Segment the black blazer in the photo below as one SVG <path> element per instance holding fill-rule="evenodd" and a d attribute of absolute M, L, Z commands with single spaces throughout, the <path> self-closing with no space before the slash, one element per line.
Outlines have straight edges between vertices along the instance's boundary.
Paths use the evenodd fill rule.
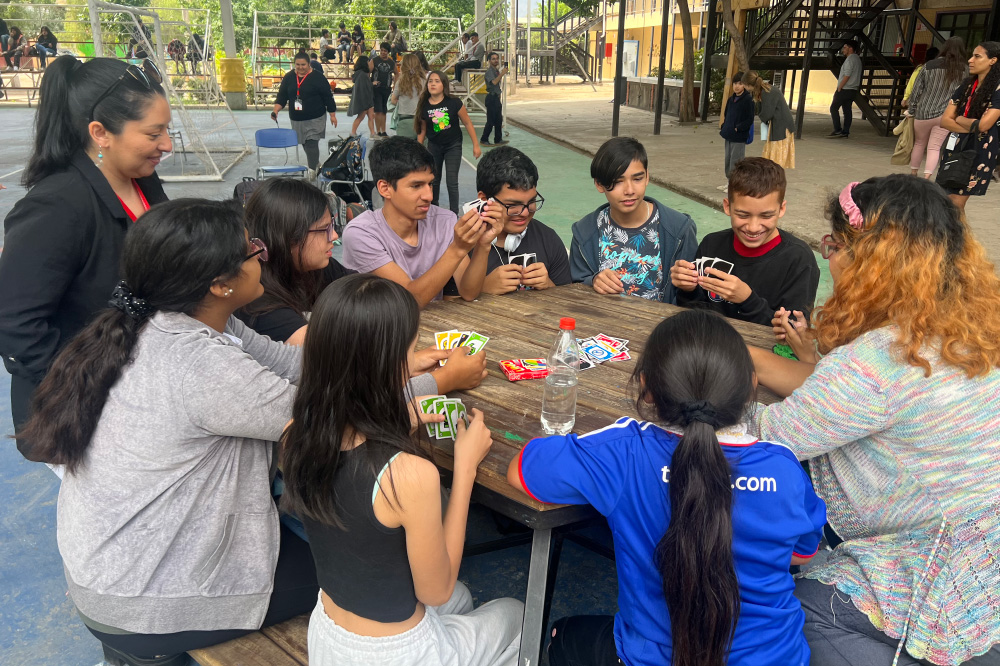
<path fill-rule="evenodd" d="M 31 394 L 44 377 L 56 355 L 107 303 L 119 279 L 119 264 L 125 236 L 131 222 L 111 186 L 86 154 L 80 151 L 64 170 L 48 176 L 38 183 L 16 204 L 5 219 L 4 249 L 0 256 L 0 351 L 5 367 L 12 376 L 11 387 L 12 416 L 16 429 L 26 421 Z M 168 200 L 156 173 L 137 181 L 150 206 Z"/>

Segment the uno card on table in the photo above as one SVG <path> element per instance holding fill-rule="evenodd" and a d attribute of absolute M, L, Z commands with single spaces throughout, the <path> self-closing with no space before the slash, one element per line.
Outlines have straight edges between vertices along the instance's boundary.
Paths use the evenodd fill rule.
<path fill-rule="evenodd" d="M 590 338 L 580 341 L 580 350 L 596 363 L 601 363 L 610 359 L 618 353 L 618 351 L 606 343 L 600 342 L 593 338 Z"/>
<path fill-rule="evenodd" d="M 419 404 L 420 411 L 425 414 L 437 414 L 436 404 L 447 397 L 443 395 L 437 396 L 428 396 L 421 400 Z M 437 423 L 426 423 L 428 438 L 438 438 Z"/>

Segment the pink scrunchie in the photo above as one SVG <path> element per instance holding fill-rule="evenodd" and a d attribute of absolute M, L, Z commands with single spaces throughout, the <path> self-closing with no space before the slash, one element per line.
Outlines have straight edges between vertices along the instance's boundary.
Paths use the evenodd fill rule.
<path fill-rule="evenodd" d="M 852 189 L 860 183 L 858 182 L 851 182 L 842 191 L 839 196 L 839 202 L 845 214 L 847 215 L 850 226 L 857 229 L 862 229 L 864 222 L 863 215 L 854 201 L 852 195 Z"/>

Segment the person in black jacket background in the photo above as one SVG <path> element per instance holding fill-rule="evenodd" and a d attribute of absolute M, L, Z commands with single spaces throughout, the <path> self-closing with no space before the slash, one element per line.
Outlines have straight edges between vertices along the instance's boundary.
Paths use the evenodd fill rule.
<path fill-rule="evenodd" d="M 272 119 L 277 120 L 277 113 L 290 102 L 289 113 L 292 127 L 296 132 L 299 142 L 304 148 L 307 158 L 307 164 L 315 176 L 319 164 L 319 141 L 325 137 L 325 114 L 329 113 L 330 123 L 337 127 L 336 104 L 329 83 L 325 77 L 312 69 L 308 53 L 301 51 L 295 56 L 294 68 L 283 77 L 271 115 Z"/>
<path fill-rule="evenodd" d="M 32 393 L 45 375 L 54 357 L 107 303 L 119 279 L 119 259 L 126 232 L 133 221 L 152 205 L 167 200 L 155 171 L 162 154 L 172 149 L 167 132 L 171 110 L 152 64 L 142 69 L 115 59 L 97 58 L 82 64 L 70 55 L 54 59 L 41 82 L 41 102 L 36 115 L 34 146 L 22 180 L 28 191 L 5 218 L 4 250 L 0 256 L 0 354 L 11 377 L 11 410 L 16 431 L 26 422 Z M 30 457 L 27 445 L 19 439 L 17 448 Z"/>
<path fill-rule="evenodd" d="M 755 108 L 752 96 L 746 92 L 743 82 L 743 72 L 737 72 L 733 77 L 733 94 L 728 101 L 723 111 L 720 134 L 725 140 L 725 174 L 728 180 L 733 167 L 738 162 L 745 156 L 745 150 L 754 122 Z"/>

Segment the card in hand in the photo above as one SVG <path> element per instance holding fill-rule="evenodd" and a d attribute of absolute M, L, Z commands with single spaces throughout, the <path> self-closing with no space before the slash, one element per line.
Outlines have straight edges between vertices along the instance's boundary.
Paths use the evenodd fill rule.
<path fill-rule="evenodd" d="M 470 348 L 470 354 L 476 354 L 484 348 L 490 338 L 474 332 L 469 335 L 469 336 L 465 343 Z"/>
<path fill-rule="evenodd" d="M 451 348 L 447 346 L 448 339 L 450 334 L 457 332 L 455 329 L 447 331 L 439 332 L 435 333 L 435 344 L 437 349 L 448 349 Z"/>
<path fill-rule="evenodd" d="M 457 426 L 459 421 L 464 421 L 466 426 L 468 426 L 468 419 L 466 409 L 464 405 L 460 399 L 445 399 L 444 404 L 445 412 L 448 426 L 453 434 L 452 436 L 457 436 L 458 430 Z"/>
<path fill-rule="evenodd" d="M 419 404 L 420 411 L 425 414 L 434 414 L 438 413 L 436 409 L 436 404 L 447 397 L 443 395 L 436 396 L 428 396 L 421 400 Z M 426 423 L 428 438 L 438 438 L 437 423 Z"/>
<path fill-rule="evenodd" d="M 727 273 L 731 273 L 732 269 L 734 268 L 734 264 L 719 258 L 715 258 L 710 268 L 717 270 L 723 271 Z"/>
<path fill-rule="evenodd" d="M 437 428 L 437 438 L 439 439 L 450 438 L 454 436 L 454 432 L 447 420 L 447 405 L 448 399 L 443 399 L 438 401 L 434 404 L 435 412 L 446 417 L 445 421 L 436 424 Z"/>
<path fill-rule="evenodd" d="M 482 214 L 483 208 L 490 202 L 487 200 L 483 200 L 478 198 L 466 203 L 462 207 L 463 215 L 474 209 L 477 213 Z"/>

